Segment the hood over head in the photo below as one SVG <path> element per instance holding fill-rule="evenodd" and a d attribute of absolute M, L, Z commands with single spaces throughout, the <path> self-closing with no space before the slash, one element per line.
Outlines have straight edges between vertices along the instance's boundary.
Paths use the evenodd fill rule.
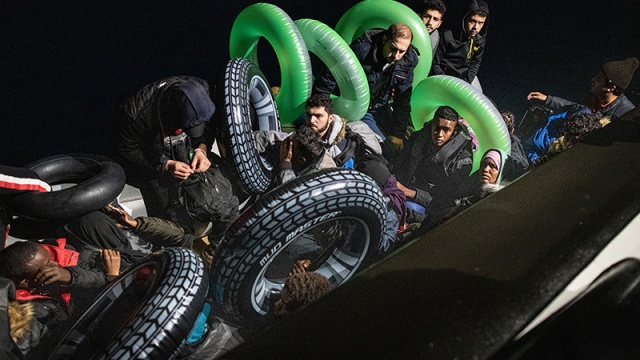
<path fill-rule="evenodd" d="M 188 80 L 173 84 L 166 89 L 159 99 L 158 108 L 161 123 L 164 128 L 170 130 L 183 129 L 188 136 L 195 137 L 199 137 L 203 135 L 205 124 L 210 121 L 215 111 L 215 107 L 206 89 L 196 81 Z"/>
<path fill-rule="evenodd" d="M 484 25 L 480 31 L 479 36 L 485 36 L 487 32 L 489 17 L 489 9 L 488 5 L 485 1 L 481 0 L 471 0 L 470 4 L 464 17 L 462 21 L 462 31 L 461 35 L 466 36 L 465 28 L 466 26 L 466 21 L 472 12 L 477 11 L 483 11 L 487 13 L 487 17 Z"/>

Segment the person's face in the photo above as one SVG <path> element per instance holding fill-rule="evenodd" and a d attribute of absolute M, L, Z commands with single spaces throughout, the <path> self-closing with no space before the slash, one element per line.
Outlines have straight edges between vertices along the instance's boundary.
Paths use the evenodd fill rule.
<path fill-rule="evenodd" d="M 493 159 L 487 157 L 483 159 L 480 165 L 480 174 L 481 180 L 483 184 L 495 184 L 497 181 L 499 170 L 497 165 Z"/>
<path fill-rule="evenodd" d="M 329 115 L 324 106 L 320 106 L 318 107 L 314 107 L 307 109 L 306 117 L 307 117 L 306 121 L 308 126 L 319 133 L 321 137 L 326 134 L 334 118 L 333 114 Z"/>
<path fill-rule="evenodd" d="M 439 28 L 442 23 L 442 14 L 437 10 L 430 9 L 425 11 L 421 16 L 421 18 L 427 29 L 429 34 L 430 34 L 435 30 Z"/>
<path fill-rule="evenodd" d="M 456 122 L 441 118 L 434 120 L 432 126 L 432 140 L 433 144 L 437 147 L 442 147 L 450 139 L 454 132 L 456 126 Z"/>
<path fill-rule="evenodd" d="M 409 48 L 411 44 L 410 39 L 402 38 L 390 39 L 386 39 L 382 51 L 382 55 L 385 59 L 387 63 L 392 64 L 401 59 L 405 54 Z"/>
<path fill-rule="evenodd" d="M 478 35 L 485 23 L 486 19 L 487 18 L 476 14 L 471 16 L 467 18 L 465 26 L 467 27 L 465 28 L 467 36 L 472 37 Z"/>
<path fill-rule="evenodd" d="M 599 71 L 591 80 L 591 87 L 590 91 L 597 96 L 601 96 L 603 94 L 609 89 L 609 85 L 608 80 L 606 76 L 603 71 Z"/>
<path fill-rule="evenodd" d="M 36 283 L 33 279 L 35 277 L 39 270 L 46 268 L 52 261 L 50 254 L 45 248 L 40 246 L 34 257 L 25 265 L 29 268 L 29 278 L 22 281 L 19 287 L 26 289 L 36 288 L 40 288 L 42 286 Z"/>

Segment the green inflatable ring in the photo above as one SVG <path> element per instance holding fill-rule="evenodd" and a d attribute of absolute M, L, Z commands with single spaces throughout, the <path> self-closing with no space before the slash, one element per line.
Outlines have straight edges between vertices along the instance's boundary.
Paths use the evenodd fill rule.
<path fill-rule="evenodd" d="M 257 3 L 247 7 L 238 15 L 233 24 L 230 36 L 230 58 L 246 58 L 258 65 L 257 45 L 260 37 L 264 37 L 273 47 L 279 61 L 281 73 L 281 90 L 274 98 L 278 106 L 281 122 L 287 124 L 291 123 L 304 112 L 305 102 L 311 93 L 312 81 L 310 58 L 303 39 L 293 21 L 283 10 L 274 5 L 266 3 Z"/>
<path fill-rule="evenodd" d="M 478 148 L 473 160 L 473 172 L 479 168 L 481 155 L 491 148 L 499 149 L 510 155 L 511 144 L 509 132 L 499 112 L 490 100 L 473 86 L 461 79 L 445 75 L 429 76 L 414 88 L 411 99 L 411 115 L 415 129 L 420 130 L 424 124 L 432 119 L 437 108 L 444 105 L 450 106 L 458 112 L 462 118 L 466 120 L 476 134 L 478 141 Z"/>
<path fill-rule="evenodd" d="M 370 97 L 368 81 L 359 60 L 346 42 L 335 31 L 325 24 L 319 21 L 311 19 L 299 19 L 294 22 L 300 32 L 308 50 L 316 55 L 327 67 L 335 79 L 340 90 L 340 97 L 334 99 L 335 113 L 348 120 L 360 120 L 368 110 Z"/>
<path fill-rule="evenodd" d="M 387 29 L 391 24 L 400 22 L 406 24 L 412 30 L 413 36 L 412 44 L 418 49 L 419 53 L 418 57 L 419 61 L 414 71 L 414 76 L 413 85 L 414 87 L 422 80 L 426 79 L 431 68 L 432 58 L 432 53 L 429 35 L 424 24 L 420 18 L 415 12 L 405 5 L 396 1 L 390 0 L 367 0 L 358 3 L 352 7 L 341 17 L 336 26 L 336 32 L 341 35 L 346 42 L 350 43 L 369 29 L 378 28 L 382 28 Z"/>

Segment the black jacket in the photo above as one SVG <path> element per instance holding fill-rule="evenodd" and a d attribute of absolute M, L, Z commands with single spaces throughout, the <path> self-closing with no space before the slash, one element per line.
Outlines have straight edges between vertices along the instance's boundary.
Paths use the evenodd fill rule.
<path fill-rule="evenodd" d="M 411 110 L 410 103 L 414 73 L 413 72 L 418 62 L 418 56 L 417 49 L 412 45 L 402 58 L 393 65 L 390 71 L 382 71 L 386 61 L 380 55 L 383 37 L 385 30 L 381 29 L 374 29 L 367 32 L 362 36 L 352 42 L 350 46 L 359 60 L 367 77 L 370 90 L 370 96 L 369 113 L 382 113 L 389 110 L 389 103 L 393 99 L 393 111 L 389 123 L 378 123 L 389 136 L 404 137 L 407 126 L 411 121 L 410 114 Z M 313 93 L 334 93 L 337 89 L 336 80 L 326 67 L 316 78 L 313 89 Z"/>
<path fill-rule="evenodd" d="M 408 188 L 415 189 L 416 193 L 415 199 L 411 200 L 427 208 L 427 213 L 453 206 L 456 199 L 467 196 L 472 192 L 469 177 L 473 164 L 472 157 L 472 139 L 462 131 L 458 130 L 457 134 L 453 135 L 449 141 L 439 148 L 435 147 L 431 139 L 431 123 L 427 123 L 421 130 L 413 134 L 404 147 L 400 155 L 394 164 L 394 169 L 398 181 Z"/>
<path fill-rule="evenodd" d="M 503 169 L 503 179 L 511 182 L 526 172 L 530 165 L 530 162 L 526 155 L 523 145 L 521 141 L 517 136 L 512 134 L 511 137 L 511 152 L 509 156 L 506 160 Z"/>
<path fill-rule="evenodd" d="M 617 99 L 607 106 L 598 110 L 596 113 L 602 117 L 608 116 L 614 119 L 618 118 L 635 108 L 635 105 L 622 93 Z M 580 104 L 558 97 L 549 95 L 544 104 L 555 110 L 566 106 L 579 105 Z"/>
<path fill-rule="evenodd" d="M 460 34 L 456 37 L 451 30 L 443 30 L 441 33 L 441 39 L 433 59 L 431 73 L 433 75 L 448 75 L 457 77 L 471 83 L 476 76 L 480 66 L 485 47 L 488 24 L 488 16 L 484 25 L 479 34 L 474 37 L 468 37 L 465 32 L 466 20 L 470 12 L 478 10 L 483 10 L 489 12 L 487 4 L 483 1 L 472 0 L 468 11 L 463 20 L 462 27 Z"/>
<path fill-rule="evenodd" d="M 172 84 L 189 79 L 200 82 L 208 92 L 208 85 L 204 80 L 189 76 L 174 76 L 146 85 L 128 99 L 119 109 L 117 132 L 115 142 L 115 149 L 118 162 L 124 168 L 128 178 L 134 176 L 139 179 L 147 180 L 157 178 L 162 170 L 163 139 L 161 121 L 158 114 L 157 102 L 164 90 Z M 191 139 L 193 147 L 205 142 L 204 138 Z"/>

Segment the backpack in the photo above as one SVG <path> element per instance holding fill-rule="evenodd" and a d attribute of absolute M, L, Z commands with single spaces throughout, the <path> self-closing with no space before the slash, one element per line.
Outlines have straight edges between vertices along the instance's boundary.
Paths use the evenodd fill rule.
<path fill-rule="evenodd" d="M 190 217 L 194 220 L 202 222 L 208 222 L 229 224 L 237 217 L 239 206 L 239 202 L 237 197 L 233 195 L 231 183 L 221 172 L 218 168 L 212 166 L 208 171 L 191 174 L 187 179 L 182 181 L 179 185 L 179 199 Z"/>
<path fill-rule="evenodd" d="M 346 129 L 345 136 L 343 140 L 344 144 L 341 148 L 342 149 L 341 153 L 334 157 L 334 161 L 338 167 L 345 167 L 358 170 L 362 162 L 371 160 L 373 158 L 383 163 L 388 166 L 387 160 L 375 149 L 369 146 L 363 137 L 363 136 L 347 127 Z"/>

